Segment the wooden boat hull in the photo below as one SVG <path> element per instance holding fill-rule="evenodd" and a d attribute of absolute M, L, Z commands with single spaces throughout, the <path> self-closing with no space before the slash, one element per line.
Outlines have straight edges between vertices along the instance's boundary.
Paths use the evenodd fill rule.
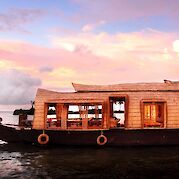
<path fill-rule="evenodd" d="M 103 131 L 99 130 L 89 131 L 68 131 L 50 130 L 46 130 L 45 133 L 49 136 L 49 140 L 48 145 L 97 145 L 97 139 L 102 133 L 107 139 L 107 143 L 103 146 L 121 146 L 152 145 L 179 145 L 179 129 L 146 129 L 126 130 L 122 129 L 118 128 L 118 129 L 103 130 Z M 0 140 L 10 143 L 18 143 L 16 142 L 27 143 L 38 144 L 38 136 L 44 132 L 42 130 L 26 129 L 22 129 L 18 130 L 12 127 L 5 126 L 0 124 Z"/>

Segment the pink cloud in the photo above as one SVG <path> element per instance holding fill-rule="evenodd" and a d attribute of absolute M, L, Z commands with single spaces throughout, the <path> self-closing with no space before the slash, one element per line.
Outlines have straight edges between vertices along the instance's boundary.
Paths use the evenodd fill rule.
<path fill-rule="evenodd" d="M 37 9 L 16 9 L 12 8 L 14 9 L 10 9 L 5 13 L 0 13 L 0 31 L 12 31 L 14 30 L 23 32 L 27 32 L 22 26 L 26 24 L 30 23 L 37 20 L 40 17 L 44 16 L 45 12 L 43 10 Z"/>
<path fill-rule="evenodd" d="M 82 31 L 84 32 L 88 32 L 92 31 L 97 27 L 106 23 L 103 19 L 102 21 L 100 21 L 96 23 L 91 24 L 87 24 L 82 27 Z"/>
<path fill-rule="evenodd" d="M 31 74 L 35 77 L 42 80 L 42 87 L 53 89 L 71 87 L 71 82 L 98 84 L 106 84 L 126 82 L 155 81 L 161 81 L 165 78 L 174 80 L 178 78 L 179 74 L 178 70 L 179 66 L 179 60 L 178 53 L 173 48 L 173 43 L 179 35 L 171 33 L 165 33 L 149 29 L 145 31 L 132 33 L 120 33 L 112 35 L 106 33 L 104 34 L 78 34 L 75 36 L 61 37 L 53 37 L 48 43 L 54 45 L 50 48 L 39 46 L 25 42 L 17 41 L 1 41 L 0 50 L 0 59 L 13 62 L 20 68 L 26 72 Z M 71 49 L 68 48 L 61 43 L 70 45 Z"/>
<path fill-rule="evenodd" d="M 121 20 L 129 20 L 138 18 L 142 17 L 155 16 L 170 16 L 175 17 L 173 16 L 178 16 L 179 14 L 177 9 L 179 5 L 179 1 L 175 0 L 172 1 L 168 0 L 156 0 L 158 1 L 150 0 L 124 0 L 104 0 L 92 1 L 76 0 L 72 0 L 72 2 L 76 3 L 80 8 L 81 10 L 79 14 L 82 14 L 81 19 L 99 20 L 103 19 L 108 21 Z"/>

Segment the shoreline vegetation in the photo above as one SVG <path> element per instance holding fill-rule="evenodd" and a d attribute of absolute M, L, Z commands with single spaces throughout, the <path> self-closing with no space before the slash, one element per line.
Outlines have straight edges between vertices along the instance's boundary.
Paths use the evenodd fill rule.
<path fill-rule="evenodd" d="M 23 114 L 30 115 L 34 115 L 34 113 L 35 109 L 33 108 L 29 109 L 15 109 L 13 113 L 13 115 L 18 115 Z M 48 115 L 51 115 L 56 114 L 56 111 L 51 109 L 48 111 Z M 79 114 L 79 111 L 69 111 L 69 114 Z M 94 110 L 92 109 L 91 111 L 90 109 L 88 113 L 91 114 L 95 114 Z M 115 111 L 115 113 L 124 113 L 124 111 L 120 110 L 122 111 Z M 98 113 L 101 113 L 101 109 L 100 112 Z"/>
<path fill-rule="evenodd" d="M 29 109 L 16 109 L 13 111 L 13 115 L 19 115 L 23 114 L 30 115 L 34 115 L 34 113 L 35 109 L 33 108 Z"/>
<path fill-rule="evenodd" d="M 16 109 L 13 111 L 13 115 L 34 115 L 35 108 L 34 107 L 34 103 L 36 102 L 32 101 L 31 102 L 31 108 L 29 109 Z"/>
<path fill-rule="evenodd" d="M 34 101 L 31 101 L 31 108 L 29 109 L 16 109 L 13 111 L 13 115 L 19 115 L 23 114 L 28 115 L 34 115 L 35 108 L 34 107 Z M 52 115 L 57 113 L 56 112 L 54 109 L 51 109 L 48 111 L 48 115 Z M 87 112 L 90 114 L 95 114 L 95 110 L 93 109 L 91 109 Z M 69 114 L 79 114 L 79 111 L 69 111 Z M 114 113 L 124 113 L 124 111 L 122 110 L 118 110 L 120 111 L 114 111 Z M 100 114 L 101 112 L 102 114 L 102 110 L 100 109 L 98 109 Z"/>

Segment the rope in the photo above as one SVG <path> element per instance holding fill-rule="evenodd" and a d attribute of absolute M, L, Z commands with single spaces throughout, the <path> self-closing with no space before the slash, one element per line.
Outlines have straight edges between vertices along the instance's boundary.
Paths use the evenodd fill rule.
<path fill-rule="evenodd" d="M 101 135 L 103 135 L 103 130 L 101 130 Z"/>

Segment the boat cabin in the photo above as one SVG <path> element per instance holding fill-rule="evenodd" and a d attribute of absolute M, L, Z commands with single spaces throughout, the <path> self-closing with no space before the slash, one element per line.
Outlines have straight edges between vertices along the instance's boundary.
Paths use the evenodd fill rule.
<path fill-rule="evenodd" d="M 35 101 L 35 111 L 33 125 L 33 129 L 52 130 L 97 130 L 122 129 L 154 129 L 179 128 L 179 82 L 175 81 L 164 80 L 164 83 L 135 83 L 111 85 L 92 85 L 72 84 L 76 92 L 66 92 L 66 93 L 50 91 L 42 89 L 38 89 Z"/>

